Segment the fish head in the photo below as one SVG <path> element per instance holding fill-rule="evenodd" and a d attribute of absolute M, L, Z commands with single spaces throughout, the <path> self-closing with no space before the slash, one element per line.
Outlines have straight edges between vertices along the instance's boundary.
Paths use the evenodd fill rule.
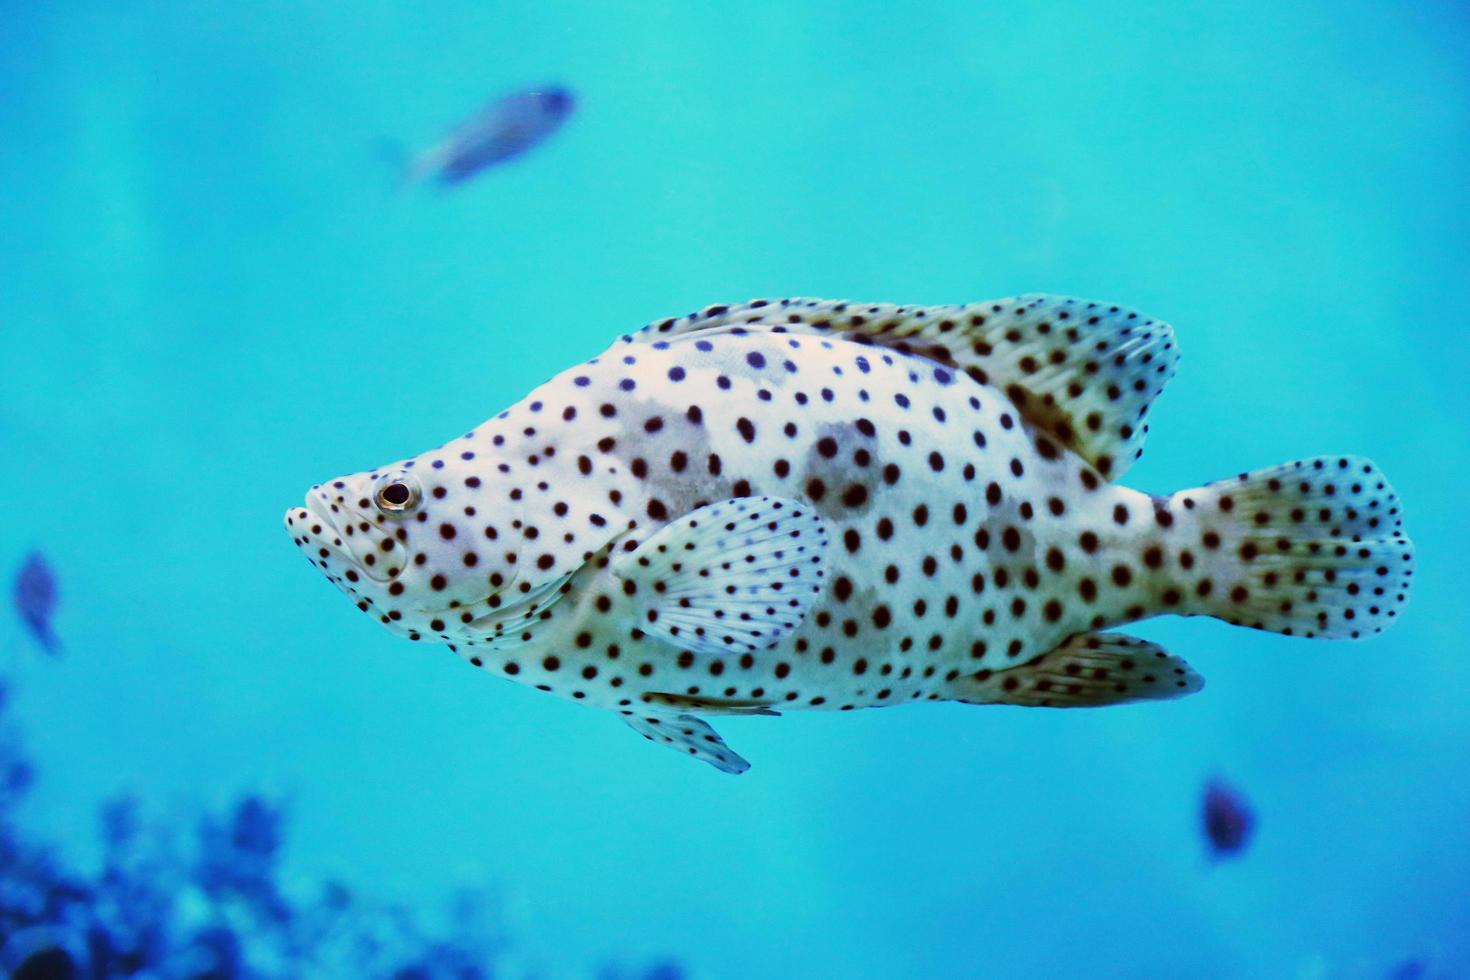
<path fill-rule="evenodd" d="M 285 528 L 310 561 L 363 611 L 375 616 L 390 631 L 411 639 L 438 638 L 450 643 L 491 627 L 500 609 L 521 605 L 511 590 L 517 579 L 521 542 L 511 529 L 520 525 L 518 496 L 497 485 L 493 461 L 439 451 L 381 468 L 344 476 L 311 487 L 302 505 L 286 511 Z"/>
<path fill-rule="evenodd" d="M 558 86 L 552 86 L 533 93 L 541 111 L 551 116 L 560 118 L 570 114 L 575 105 L 575 99 L 573 95 L 568 89 Z"/>

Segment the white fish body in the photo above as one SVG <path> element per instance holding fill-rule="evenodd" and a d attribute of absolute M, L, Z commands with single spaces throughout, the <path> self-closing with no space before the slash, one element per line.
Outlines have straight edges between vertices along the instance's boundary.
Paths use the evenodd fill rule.
<path fill-rule="evenodd" d="M 1185 663 L 1151 644 L 1104 630 L 1158 614 L 1209 615 L 1256 628 L 1328 638 L 1369 636 L 1387 626 L 1407 598 L 1413 558 L 1393 492 L 1372 464 L 1353 456 L 1306 460 L 1157 498 L 1112 483 L 1141 452 L 1149 405 L 1174 372 L 1178 351 L 1169 325 L 1111 305 L 1035 295 L 956 307 L 899 307 L 799 299 L 712 308 L 623 337 L 601 356 L 560 374 L 479 428 L 429 454 L 315 487 L 285 521 L 295 540 L 336 584 L 396 633 L 447 643 L 474 666 L 567 698 L 618 711 L 639 732 L 735 773 L 748 767 L 698 715 L 863 708 L 932 699 L 1042 706 L 1099 705 L 1187 695 L 1203 685 Z"/>

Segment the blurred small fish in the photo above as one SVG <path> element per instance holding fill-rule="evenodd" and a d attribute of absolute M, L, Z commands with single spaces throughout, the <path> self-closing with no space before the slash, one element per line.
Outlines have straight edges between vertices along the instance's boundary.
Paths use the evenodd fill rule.
<path fill-rule="evenodd" d="M 16 579 L 14 593 L 14 602 L 16 609 L 37 641 L 47 653 L 54 655 L 60 653 L 60 643 L 51 626 L 51 617 L 57 606 L 58 597 L 54 573 L 40 552 L 32 552 L 23 563 Z"/>
<path fill-rule="evenodd" d="M 575 99 L 565 87 L 553 87 L 511 94 L 492 102 L 454 128 L 437 144 L 406 160 L 403 166 L 403 185 L 410 185 L 432 179 L 444 185 L 454 185 L 463 182 L 487 168 L 518 156 L 538 145 L 559 129 L 573 111 Z"/>
<path fill-rule="evenodd" d="M 1253 832 L 1255 821 L 1255 814 L 1243 796 L 1232 787 L 1218 779 L 1213 779 L 1206 786 L 1202 808 L 1203 826 L 1214 858 L 1232 857 L 1244 850 Z"/>

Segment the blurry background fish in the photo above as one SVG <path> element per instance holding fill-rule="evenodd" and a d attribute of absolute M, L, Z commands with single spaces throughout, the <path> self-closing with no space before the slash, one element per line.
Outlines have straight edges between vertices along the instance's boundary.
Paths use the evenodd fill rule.
<path fill-rule="evenodd" d="M 51 618 L 59 600 L 54 573 L 45 559 L 39 552 L 32 552 L 25 559 L 16 577 L 13 598 L 16 609 L 28 630 L 45 652 L 54 655 L 60 653 L 60 642 L 51 625 Z"/>
<path fill-rule="evenodd" d="M 1213 859 L 1233 858 L 1245 849 L 1253 833 L 1256 818 L 1253 810 L 1240 792 L 1217 777 L 1209 781 L 1205 788 L 1202 809 L 1203 828 Z"/>
<path fill-rule="evenodd" d="M 0 671 L 0 976 L 12 980 L 75 980 L 112 977 L 201 978 L 395 977 L 404 980 L 485 980 L 495 977 L 538 975 L 520 957 L 498 889 L 478 884 L 455 887 L 437 909 L 410 908 L 362 891 L 342 881 L 290 874 L 283 866 L 289 812 L 279 799 L 257 791 L 237 793 L 231 803 L 192 814 L 186 809 L 166 818 L 128 792 L 110 797 L 97 806 L 93 862 L 75 861 L 55 838 L 16 818 L 33 788 L 35 771 L 22 735 L 10 722 L 7 703 L 12 681 Z M 579 969 L 575 975 L 608 980 L 681 980 L 687 973 L 677 960 L 663 956 L 641 965 L 624 957 Z"/>
<path fill-rule="evenodd" d="M 407 186 L 431 180 L 447 186 L 462 183 L 487 168 L 519 156 L 543 142 L 562 126 L 574 109 L 575 100 L 571 92 L 559 85 L 510 94 L 493 101 L 459 124 L 436 144 L 411 157 L 399 146 L 387 150 L 401 165 L 401 184 Z"/>

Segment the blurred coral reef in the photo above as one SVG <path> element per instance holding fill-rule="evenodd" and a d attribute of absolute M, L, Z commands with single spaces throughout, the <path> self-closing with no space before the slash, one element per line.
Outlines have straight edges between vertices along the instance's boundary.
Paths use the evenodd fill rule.
<path fill-rule="evenodd" d="M 124 796 L 99 806 L 100 867 L 90 871 L 68 866 L 48 843 L 28 836 L 16 813 L 37 775 L 7 709 L 13 687 L 0 677 L 0 974 L 20 980 L 123 977 L 162 978 L 382 977 L 397 980 L 469 980 L 546 974 L 512 962 L 509 947 L 487 893 L 467 889 L 453 896 L 443 914 L 435 917 L 371 899 L 336 881 L 307 881 L 283 873 L 280 860 L 287 822 L 285 809 L 264 794 L 246 793 L 223 812 L 203 813 L 191 831 L 146 817 L 142 801 Z M 684 969 L 672 960 L 637 969 L 606 965 L 585 973 L 600 980 L 683 980 Z"/>

